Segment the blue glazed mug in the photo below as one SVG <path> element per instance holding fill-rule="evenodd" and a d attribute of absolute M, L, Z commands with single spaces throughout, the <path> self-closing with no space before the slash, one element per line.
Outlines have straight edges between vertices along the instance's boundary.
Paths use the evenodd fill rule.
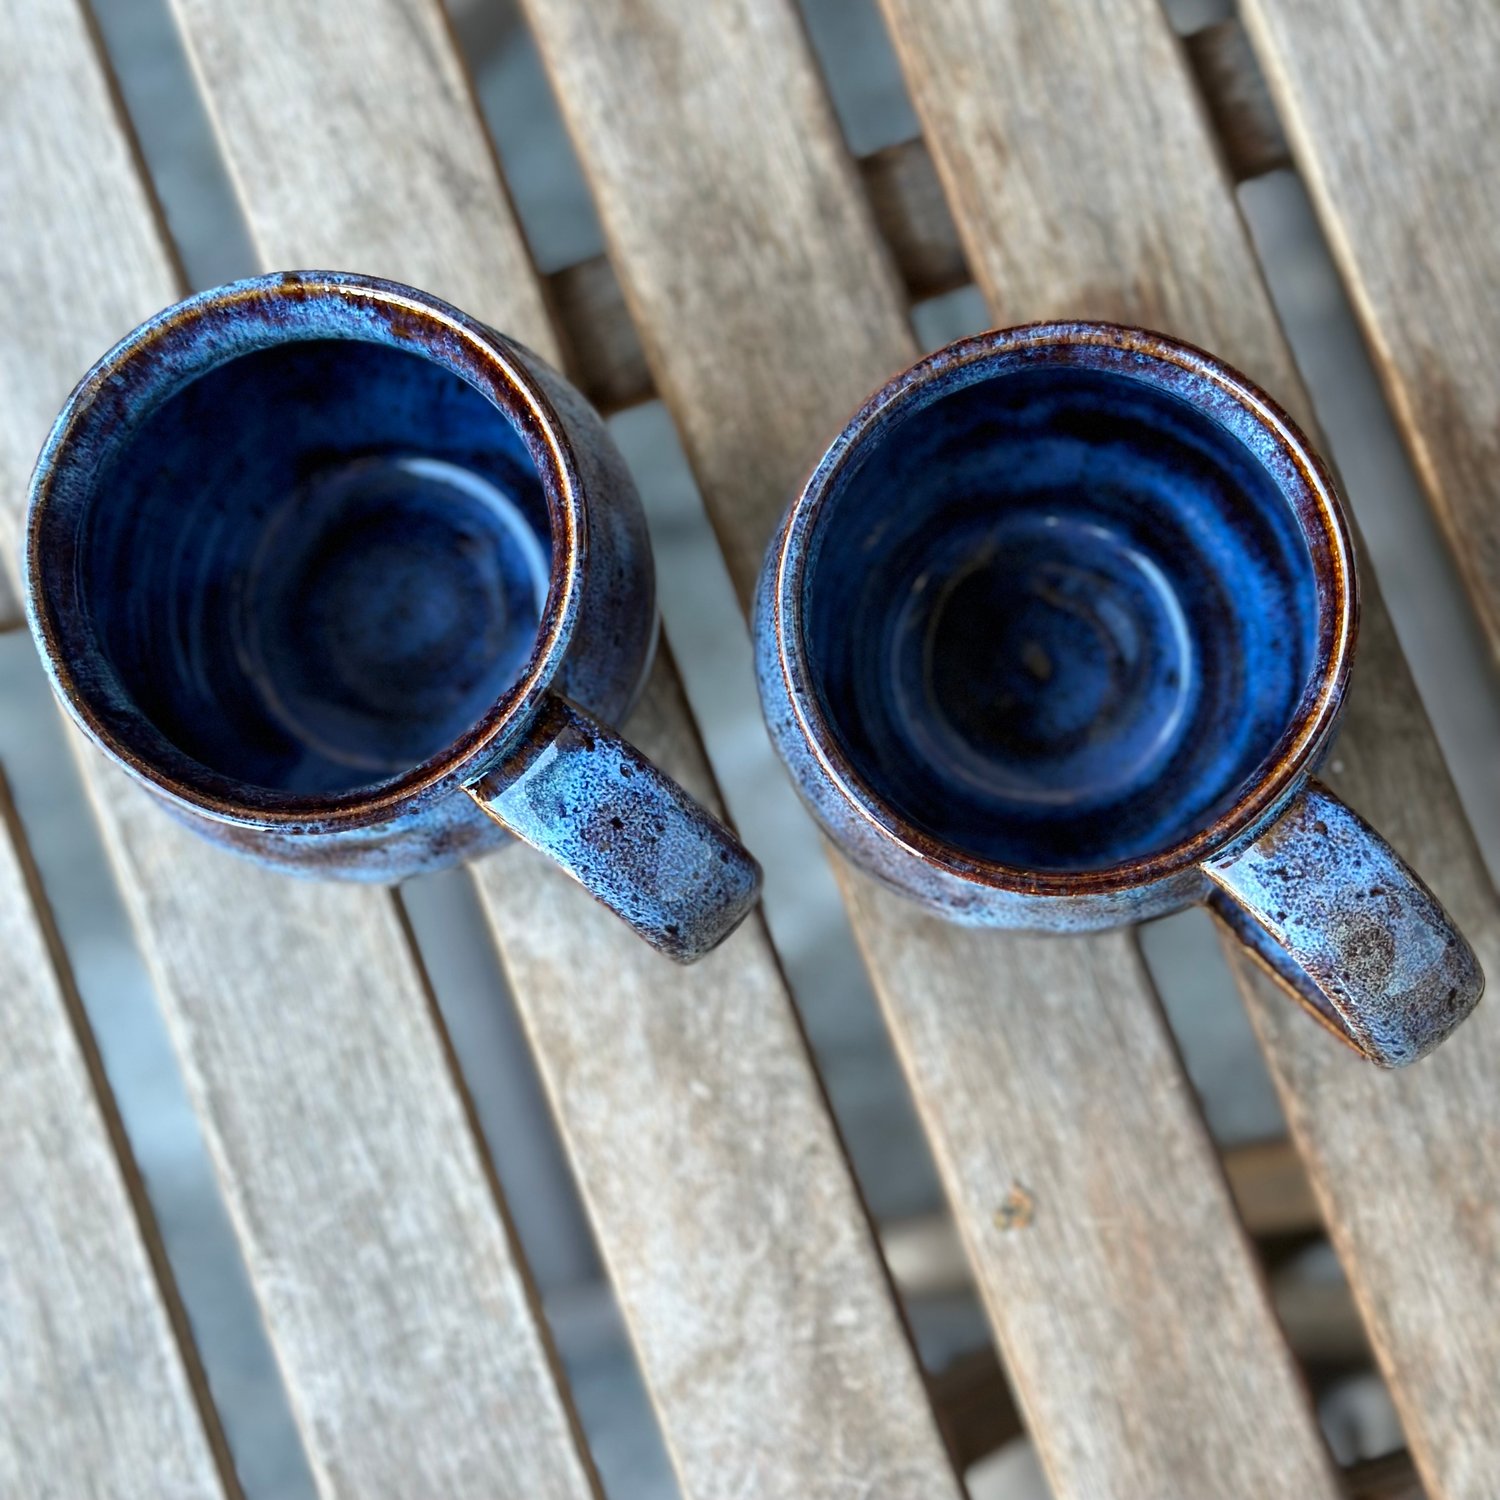
<path fill-rule="evenodd" d="M 621 457 L 593 409 L 538 357 L 446 304 L 408 287 L 348 274 L 310 272 L 260 277 L 199 295 L 156 315 L 104 356 L 69 398 L 43 451 L 33 480 L 25 559 L 30 624 L 57 694 L 79 725 L 179 818 L 211 840 L 291 872 L 386 882 L 476 856 L 517 836 L 549 855 L 658 949 L 687 962 L 722 941 L 756 902 L 760 870 L 729 832 L 607 726 L 626 714 L 648 671 L 656 636 L 653 569 L 642 509 Z"/>
<path fill-rule="evenodd" d="M 1375 832 L 1310 776 L 1326 753 L 1343 704 L 1357 631 L 1357 589 L 1351 536 L 1327 471 L 1290 419 L 1244 377 L 1202 352 L 1155 333 L 1105 324 L 1054 323 L 990 332 L 947 347 L 892 380 L 861 408 L 819 463 L 775 537 L 758 587 L 757 674 L 771 736 L 817 820 L 854 861 L 895 889 L 958 923 L 1062 932 L 1105 929 L 1205 902 L 1313 1015 L 1366 1056 L 1389 1067 L 1424 1056 L 1474 1008 L 1484 983 L 1473 952 L 1426 887 Z"/>

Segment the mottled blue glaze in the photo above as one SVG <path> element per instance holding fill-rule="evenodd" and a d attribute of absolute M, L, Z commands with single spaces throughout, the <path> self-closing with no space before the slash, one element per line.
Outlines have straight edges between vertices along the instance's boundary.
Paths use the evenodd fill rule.
<path fill-rule="evenodd" d="M 757 669 L 771 736 L 824 829 L 872 874 L 956 922 L 1063 932 L 1101 929 L 1174 911 L 1220 890 L 1203 862 L 1247 849 L 1295 801 L 1325 751 L 1341 710 L 1358 618 L 1351 538 L 1328 475 L 1302 435 L 1262 392 L 1211 356 L 1154 333 L 1102 324 L 1065 323 L 991 332 L 940 350 L 875 393 L 828 451 L 790 509 L 768 557 L 757 597 Z M 1321 996 L 1294 956 L 1280 970 Z"/>
<path fill-rule="evenodd" d="M 1485 981 L 1474 953 L 1426 885 L 1374 830 L 1314 780 L 1270 830 L 1249 847 L 1206 865 L 1215 886 L 1210 907 L 1245 943 L 1256 957 L 1328 1027 L 1374 1061 L 1390 1068 L 1407 1064 L 1427 1054 L 1452 1032 L 1479 1000 Z"/>
<path fill-rule="evenodd" d="M 536 763 L 563 694 L 592 725 L 595 744 L 619 746 L 604 724 L 625 714 L 647 671 L 656 635 L 653 570 L 642 510 L 622 459 L 594 411 L 537 356 L 424 293 L 359 276 L 312 272 L 263 277 L 206 293 L 155 316 L 102 359 L 71 396 L 43 452 L 34 481 L 26 552 L 32 625 L 60 697 L 87 731 L 200 834 L 297 873 L 390 881 L 473 856 L 509 839 L 501 818 L 468 788 L 501 765 Z M 629 885 L 631 838 L 642 851 L 657 837 L 644 823 L 602 857 L 530 825 L 525 834 L 607 898 Z M 702 893 L 699 951 L 741 917 L 754 897 L 755 863 L 714 823 L 743 880 L 731 912 L 718 861 Z M 708 817 L 654 768 L 642 775 L 640 801 L 700 829 Z M 581 798 L 595 774 L 582 748 L 552 752 L 550 778 L 576 781 Z M 637 896 L 627 918 L 650 929 L 649 898 Z M 690 921 L 691 901 L 678 901 L 657 925 Z"/>
<path fill-rule="evenodd" d="M 534 738 L 535 754 L 510 758 L 491 772 L 474 788 L 509 830 L 585 876 L 587 886 L 659 949 L 682 962 L 692 962 L 725 938 L 753 907 L 760 873 L 725 829 L 630 746 L 615 738 L 600 738 L 597 724 L 562 699 L 547 706 Z"/>
<path fill-rule="evenodd" d="M 883 426 L 824 488 L 803 571 L 803 632 L 809 684 L 846 760 L 905 822 L 987 860 L 1047 872 L 1099 868 L 1168 848 L 1229 807 L 1276 746 L 1303 696 L 1317 693 L 1318 598 L 1306 539 L 1276 486 L 1242 443 L 1173 391 L 1105 369 L 1033 364 L 911 403 L 899 421 Z"/>

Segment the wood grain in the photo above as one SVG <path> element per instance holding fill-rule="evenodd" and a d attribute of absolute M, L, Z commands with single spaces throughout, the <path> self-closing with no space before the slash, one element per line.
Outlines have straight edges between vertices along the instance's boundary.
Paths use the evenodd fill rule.
<path fill-rule="evenodd" d="M 0 1074 L 0 1348 L 0 1492 L 8 1496 L 93 1497 L 148 1494 L 182 1500 L 238 1493 L 214 1428 L 211 1439 L 171 1321 L 171 1290 L 159 1284 L 146 1241 L 156 1233 L 132 1172 L 121 1161 L 125 1148 L 76 995 L 58 978 L 34 901 L 37 891 L 32 872 L 16 854 L 21 836 L 5 786 L 0 780 Z"/>
<path fill-rule="evenodd" d="M 1224 155 L 1225 164 L 1234 179 L 1243 180 L 1290 164 L 1290 151 L 1269 91 L 1239 20 L 1232 16 L 1185 37 L 1183 45 Z"/>
<path fill-rule="evenodd" d="M 1500 6 L 1452 0 L 1372 10 L 1348 0 L 1306 5 L 1277 0 L 1252 0 L 1243 8 L 1308 183 L 1421 475 L 1495 651 L 1500 656 L 1500 379 L 1494 354 L 1500 342 L 1500 201 L 1494 187 L 1500 179 Z"/>
<path fill-rule="evenodd" d="M 924 141 L 914 139 L 876 150 L 856 163 L 878 229 L 889 250 L 908 299 L 915 302 L 969 285 L 970 273 L 943 191 Z M 563 332 L 572 378 L 600 409 L 609 412 L 649 399 L 654 393 L 651 374 L 613 270 L 606 256 L 597 256 L 546 276 L 549 304 Z M 1239 23 L 1227 20 L 1194 35 L 1185 44 L 1231 169 L 1237 176 L 1250 177 L 1288 163 L 1287 148 L 1263 81 Z"/>
<path fill-rule="evenodd" d="M 481 869 L 478 882 L 686 1495 L 840 1497 L 861 1492 L 918 1496 L 957 1495 L 956 1481 L 763 928 L 754 920 L 718 953 L 689 971 L 663 961 L 551 866 L 519 848 L 503 851 Z M 332 260 L 427 284 L 554 358 L 559 349 L 437 6 L 424 0 L 344 0 L 307 11 L 290 0 L 248 11 L 208 0 L 176 1 L 258 252 L 268 267 Z M 714 796 L 673 672 L 664 660 L 630 732 L 691 786 Z M 273 40 L 282 28 L 297 28 L 303 44 L 294 58 Z M 308 152 L 308 140 L 336 141 L 337 152 Z M 379 187 L 397 177 L 388 202 Z"/>
<path fill-rule="evenodd" d="M 1240 975 L 1282 1099 L 1407 1433 L 1409 1446 L 1431 1500 L 1488 1500 L 1500 1465 L 1500 1329 L 1492 1312 L 1500 1298 L 1500 1208 L 1493 1187 L 1500 1146 L 1500 1011 L 1492 994 L 1448 1044 L 1419 1066 L 1394 1075 L 1345 1066 L 1345 1059 L 1310 1047 L 1281 995 L 1246 964 Z M 1348 723 L 1323 779 L 1369 816 L 1428 880 L 1473 943 L 1492 982 L 1500 972 L 1500 926 L 1493 887 L 1466 830 L 1442 755 L 1423 719 L 1388 617 L 1367 605 Z"/>
<path fill-rule="evenodd" d="M 888 246 L 908 297 L 913 301 L 954 290 L 969 282 L 969 273 L 938 179 L 924 144 L 915 139 L 876 151 L 858 163 L 875 221 Z M 600 410 L 611 412 L 649 399 L 655 394 L 650 370 L 611 263 L 602 254 L 546 277 L 550 304 L 564 334 L 571 376 Z"/>
<path fill-rule="evenodd" d="M 615 922 L 557 870 L 527 850 L 484 861 L 477 873 L 552 1099 L 686 1493 L 799 1497 L 882 1495 L 924 1497 L 959 1493 L 914 1362 L 893 1355 L 905 1342 L 874 1242 L 834 1134 L 762 924 L 752 919 L 740 936 L 688 971 L 617 939 Z M 663 659 L 629 728 L 643 750 L 703 799 L 718 801 L 672 667 Z"/>
<path fill-rule="evenodd" d="M 201 1413 L 172 1323 L 174 1291 L 156 1278 L 161 1261 L 148 1208 L 140 1196 L 85 1019 L 64 973 L 61 981 L 34 901 L 35 887 L 8 794 L 0 787 L 0 1223 L 0 1494 L 88 1496 L 152 1493 L 184 1498 L 233 1493 L 233 1480 L 219 1478 L 212 1412 Z M 0 296 L 9 311 L 0 345 L 0 488 L 14 507 L 54 413 L 95 343 L 114 338 L 155 304 L 139 273 L 150 264 L 126 234 L 115 259 L 87 284 L 74 286 L 64 263 L 67 244 L 93 212 L 86 183 L 67 174 L 48 182 L 53 166 L 30 132 L 32 112 L 46 109 L 84 125 L 102 100 L 97 74 L 78 76 L 71 63 L 87 47 L 81 17 L 71 6 L 2 0 L 0 34 L 26 43 L 0 49 L 0 190 L 8 229 L 0 239 Z M 120 139 L 112 130 L 101 144 L 127 217 L 144 205 Z M 54 210 L 18 234 L 38 178 L 55 192 Z M 9 567 L 0 585 L 0 622 L 16 608 Z"/>
<path fill-rule="evenodd" d="M 496 1491 L 581 1500 L 595 1491 L 555 1381 L 534 1309 L 423 983 L 389 894 L 292 882 L 238 862 L 189 836 L 84 747 L 85 771 L 244 1254 L 321 1494 L 329 1496 L 491 1495 Z M 14 123 L 3 154 L 8 227 L 0 248 L 11 309 L 0 351 L 7 393 L 37 383 L 52 401 L 106 344 L 179 288 L 77 8 L 65 0 L 10 0 L 9 35 L 29 37 L 25 60 L 5 98 Z M 4 517 L 12 557 L 19 491 L 7 485 Z M 7 425 L 6 453 L 36 436 Z M 133 1372 L 106 1362 L 110 1386 Z"/>
<path fill-rule="evenodd" d="M 25 41 L 0 48 L 0 196 L 5 228 L 0 237 L 0 297 L 6 310 L 0 344 L 5 352 L 0 374 L 0 510 L 11 524 L 22 506 L 35 459 L 68 392 L 96 357 L 143 318 L 173 298 L 176 285 L 153 227 L 153 210 L 141 186 L 127 139 L 117 130 L 104 79 L 92 60 L 80 8 L 60 0 L 0 0 L 0 34 Z M 8 524 L 1 596 L 15 602 L 14 525 Z M 121 221 L 118 235 L 106 228 L 114 217 Z M 71 169 L 84 156 L 88 170 Z"/>
<path fill-rule="evenodd" d="M 1289 1140 L 1273 1140 L 1232 1147 L 1220 1157 L 1227 1182 L 1247 1232 L 1255 1239 L 1273 1240 L 1318 1236 L 1325 1228 L 1303 1164 Z M 951 1218 L 946 1213 L 937 1212 L 882 1224 L 880 1241 L 892 1276 L 904 1296 L 941 1295 L 973 1286 L 972 1274 Z M 1296 1329 L 1287 1328 L 1290 1344 L 1300 1353 Z"/>
<path fill-rule="evenodd" d="M 1061 1495 L 1335 1495 L 1334 1481 L 1154 997 L 1127 938 L 1060 944 L 954 931 L 847 875 L 853 916 L 1016 1383 Z M 742 598 L 747 594 L 769 535 L 800 473 L 870 386 L 915 355 L 897 281 L 835 127 L 791 5 L 740 0 L 529 0 L 527 8 L 598 200 L 615 265 L 657 381 L 679 424 Z M 1037 1204 L 1031 1226 L 1007 1233 L 995 1217 L 1019 1192 Z M 962 84 L 989 89 L 976 69 Z"/>
<path fill-rule="evenodd" d="M 1223 353 L 1297 410 L 1306 408 L 1177 44 L 1152 0 L 1136 0 L 1105 15 L 1084 0 L 1030 8 L 957 3 L 936 16 L 913 0 L 885 0 L 917 105 L 979 280 L 1001 319 L 1085 313 L 1156 325 Z M 1488 1188 L 1500 1150 L 1500 1018 L 1488 1005 L 1432 1060 L 1399 1076 L 1384 1074 L 1323 1040 L 1248 963 L 1236 964 L 1298 1140 L 1402 1416 L 1417 1463 L 1434 1500 L 1489 1494 L 1500 1465 L 1500 1324 L 1492 1315 L 1500 1274 L 1500 1202 Z M 1500 913 L 1368 568 L 1362 635 L 1349 718 L 1328 774 L 1331 783 L 1384 831 L 1448 902 L 1491 973 L 1500 973 Z"/>
<path fill-rule="evenodd" d="M 301 884 L 208 849 L 91 755 L 91 788 L 147 957 L 321 1493 L 336 1497 L 489 1496 L 497 1491 L 571 1500 L 596 1494 L 558 1385 L 536 1307 L 397 907 L 387 893 L 329 884 Z"/>

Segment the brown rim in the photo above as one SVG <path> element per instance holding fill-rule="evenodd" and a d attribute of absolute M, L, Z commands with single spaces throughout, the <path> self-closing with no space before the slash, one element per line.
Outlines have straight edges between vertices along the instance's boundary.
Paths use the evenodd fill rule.
<path fill-rule="evenodd" d="M 1358 593 L 1351 536 L 1331 476 L 1303 433 L 1278 404 L 1241 373 L 1199 348 L 1154 331 L 1103 322 L 1041 322 L 982 333 L 940 349 L 892 379 L 864 403 L 816 466 L 788 513 L 777 543 L 773 615 L 779 665 L 794 717 L 820 768 L 848 806 L 889 843 L 956 877 L 1019 894 L 1111 893 L 1149 884 L 1197 864 L 1223 848 L 1279 804 L 1314 758 L 1337 722 L 1352 663 L 1358 625 Z M 921 397 L 935 381 L 976 365 L 1050 355 L 1101 348 L 1145 357 L 1176 377 L 1203 383 L 1234 403 L 1246 425 L 1271 438 L 1295 479 L 1299 494 L 1286 496 L 1307 536 L 1318 536 L 1328 545 L 1309 549 L 1319 585 L 1321 636 L 1326 636 L 1323 665 L 1310 703 L 1306 697 L 1260 776 L 1230 808 L 1188 838 L 1150 855 L 1093 870 L 1037 871 L 972 856 L 929 834 L 896 812 L 864 779 L 846 756 L 827 722 L 807 671 L 801 595 L 808 548 L 825 498 L 867 434 Z M 1171 377 L 1155 382 L 1170 390 Z M 1137 368 L 1127 378 L 1146 379 Z"/>
<path fill-rule="evenodd" d="M 355 827 L 382 820 L 442 782 L 475 773 L 542 697 L 561 663 L 575 627 L 586 533 L 577 465 L 561 419 L 539 384 L 500 337 L 451 305 L 408 286 L 352 273 L 305 271 L 269 274 L 205 292 L 165 309 L 128 335 L 87 373 L 64 406 L 38 462 L 26 532 L 28 607 L 55 686 L 72 716 L 91 737 L 145 781 L 172 799 L 219 820 L 255 826 L 319 824 L 323 828 Z M 171 748 L 178 768 L 169 771 L 118 736 L 82 691 L 70 666 L 53 590 L 60 586 L 62 602 L 77 605 L 76 590 L 49 577 L 42 535 L 53 493 L 67 472 L 69 449 L 90 420 L 102 391 L 130 371 L 148 380 L 175 347 L 205 340 L 202 360 L 172 371 L 156 399 L 165 399 L 190 381 L 256 347 L 282 339 L 344 337 L 391 344 L 443 364 L 488 398 L 521 437 L 542 481 L 552 534 L 552 574 L 537 642 L 521 676 L 475 725 L 442 751 L 393 778 L 334 796 L 304 797 L 251 786 L 211 771 Z M 264 320 L 261 343 L 228 340 L 216 357 L 203 324 L 229 311 Z M 297 309 L 336 309 L 344 324 L 284 333 Z"/>

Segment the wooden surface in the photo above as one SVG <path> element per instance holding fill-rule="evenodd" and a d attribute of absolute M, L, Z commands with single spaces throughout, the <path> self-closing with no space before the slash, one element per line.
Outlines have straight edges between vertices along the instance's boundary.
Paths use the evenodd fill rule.
<path fill-rule="evenodd" d="M 1242 26 L 1232 16 L 1184 37 L 1182 44 L 1231 176 L 1240 181 L 1290 164 L 1289 149 L 1278 114 Z"/>
<path fill-rule="evenodd" d="M 1322 1220 L 1302 1163 L 1290 1141 L 1275 1140 L 1230 1147 L 1220 1158 L 1232 1196 L 1246 1230 L 1254 1239 L 1269 1241 L 1313 1237 L 1323 1232 Z M 904 1295 L 940 1295 L 972 1286 L 974 1280 L 951 1217 L 941 1211 L 882 1224 L 879 1237 L 891 1275 Z M 1290 1343 L 1298 1349 L 1296 1329 L 1287 1328 Z"/>
<path fill-rule="evenodd" d="M 190 837 L 83 746 L 87 776 L 223 1190 L 319 1488 L 325 1496 L 491 1495 L 496 1490 L 578 1500 L 593 1493 L 485 1165 L 454 1081 L 446 1047 L 391 896 L 379 891 L 299 883 L 258 870 Z M 28 0 L 9 34 L 48 37 L 47 48 L 29 48 L 18 99 L 8 97 L 24 146 L 6 152 L 7 233 L 0 242 L 9 284 L 27 280 L 27 295 L 15 300 L 0 349 L 7 391 L 35 378 L 58 399 L 90 360 L 143 314 L 173 298 L 178 285 L 127 152 L 90 41 L 70 0 Z M 17 492 L 6 489 L 7 551 L 15 539 Z"/>
<path fill-rule="evenodd" d="M 1430 1500 L 1489 1500 L 1500 1468 L 1500 1235 L 1500 1205 L 1493 1187 L 1500 1146 L 1500 1011 L 1494 990 L 1456 1036 L 1423 1064 L 1393 1075 L 1347 1066 L 1345 1058 L 1305 1046 L 1299 1016 L 1246 964 L 1241 976 L 1288 1115 L 1393 1395 Z M 1324 780 L 1370 816 L 1426 877 L 1472 941 L 1493 985 L 1500 972 L 1500 928 L 1493 887 L 1470 839 L 1438 748 L 1416 710 L 1416 692 L 1401 663 L 1388 618 L 1366 606 L 1351 714 Z"/>
<path fill-rule="evenodd" d="M 1128 938 L 1058 944 L 955 931 L 850 878 L 854 916 L 1017 1386 L 1060 1495 L 1336 1494 L 1326 1460 L 1147 980 Z M 613 257 L 657 381 L 676 417 L 743 598 L 795 481 L 865 391 L 915 354 L 896 281 L 789 6 L 781 3 L 530 0 L 527 8 L 599 203 Z M 995 1220 L 1019 1190 L 1037 1205 L 1030 1227 L 1007 1233 Z"/>
<path fill-rule="evenodd" d="M 477 876 L 559 1120 L 686 1493 L 717 1496 L 742 1485 L 757 1497 L 936 1496 L 958 1494 L 915 1364 L 893 1353 L 905 1341 L 872 1237 L 829 1121 L 761 922 L 753 919 L 737 938 L 688 971 L 616 938 L 616 923 L 552 866 L 518 851 L 482 862 Z M 629 729 L 643 750 L 702 798 L 718 801 L 671 667 L 663 660 Z"/>
<path fill-rule="evenodd" d="M 223 1481 L 168 1310 L 144 1237 L 155 1234 L 138 1187 L 115 1153 L 124 1147 L 75 996 L 59 984 L 33 899 L 33 879 L 16 854 L 17 823 L 0 779 L 0 1139 L 0 1492 L 15 1497 L 159 1496 L 179 1500 L 238 1494 L 230 1478 Z"/>
<path fill-rule="evenodd" d="M 19 828 L 0 780 L 0 1194 L 0 1492 L 8 1496 L 150 1494 L 195 1498 L 231 1492 L 220 1476 L 169 1313 L 174 1291 L 159 1282 L 147 1242 L 154 1231 L 125 1159 L 110 1100 L 75 996 L 58 978 L 18 852 Z M 111 339 L 155 304 L 140 283 L 151 257 L 125 233 L 112 260 L 84 285 L 73 285 L 66 273 L 66 244 L 93 211 L 86 183 L 65 174 L 52 183 L 55 206 L 17 232 L 35 180 L 52 175 L 53 164 L 29 133 L 32 111 L 55 110 L 86 124 L 101 102 L 96 78 L 78 77 L 71 65 L 85 42 L 77 13 L 33 0 L 2 0 L 0 34 L 27 42 L 0 50 L 0 202 L 6 205 L 6 233 L 0 236 L 0 296 L 9 310 L 0 344 L 0 489 L 14 507 L 52 414 L 95 347 Z M 139 216 L 143 204 L 118 138 L 109 134 L 101 149 L 119 183 L 108 205 Z M 0 597 L 0 620 L 16 598 L 7 576 Z M 58 317 L 60 301 L 76 323 Z"/>
<path fill-rule="evenodd" d="M 1352 0 L 1305 5 L 1293 0 L 1251 0 L 1243 7 L 1307 180 L 1421 474 L 1496 652 L 1500 653 L 1500 299 L 1500 6 L 1448 0 L 1371 9 Z"/>
<path fill-rule="evenodd" d="M 951 291 L 970 283 L 970 272 L 926 144 L 919 138 L 878 149 L 856 162 L 879 231 L 891 255 L 908 299 L 914 302 Z M 550 274 L 546 279 L 551 307 L 562 329 L 572 377 L 599 408 L 609 413 L 652 396 L 651 375 L 609 259 L 598 256 Z M 1288 164 L 1288 149 L 1264 82 L 1240 25 L 1231 19 L 1206 28 L 1186 40 L 1186 51 L 1234 175 L 1248 178 Z"/>
<path fill-rule="evenodd" d="M 905 301 L 959 284 L 970 265 L 1001 322 L 1068 312 L 1154 323 L 1223 352 L 1296 408 L 1303 402 L 1233 207 L 1228 180 L 1278 164 L 1285 149 L 1233 24 L 1178 45 L 1152 0 L 1036 7 L 883 0 L 927 137 L 850 163 L 788 0 L 526 0 L 598 195 L 621 281 L 601 259 L 539 281 L 530 267 L 442 17 L 433 0 L 258 7 L 176 0 L 263 261 L 354 266 L 426 285 L 560 359 L 608 406 L 663 391 L 681 427 L 742 598 L 793 484 L 865 390 L 913 356 Z M 294 884 L 231 861 L 186 836 L 86 749 L 89 780 L 323 1496 L 596 1495 L 526 1278 L 397 901 L 377 892 Z M 1057 1496 L 1339 1494 L 1132 939 L 1058 943 L 952 931 L 844 871 L 849 905 L 954 1205 L 968 1255 Z M 507 852 L 476 875 L 687 1496 L 755 1474 L 757 1495 L 958 1494 L 764 929 L 756 921 L 698 970 L 668 968 L 526 851 Z M 0 1471 L 3 1493 L 233 1495 L 176 1305 L 72 990 L 57 981 L 14 848 L 0 832 L 0 1044 L 10 1085 L 0 1103 L 1 1301 Z M 1494 15 L 1450 1 L 1373 25 L 1349 4 L 1248 0 L 1256 39 L 1417 456 L 1494 638 L 1500 642 L 1494 313 L 1496 120 Z M 1242 964 L 1249 1006 L 1431 1500 L 1489 1500 L 1500 1465 L 1500 1206 L 1488 1186 L 1500 1151 L 1500 1026 L 1490 1003 L 1433 1060 L 1393 1078 L 1346 1056 Z M 0 0 L 0 33 L 27 41 L 0 54 L 1 509 L 9 554 L 32 456 L 68 385 L 109 342 L 181 289 L 76 0 Z M 1327 775 L 1423 871 L 1500 974 L 1498 910 L 1379 599 L 1371 588 L 1350 722 Z M 714 792 L 670 666 L 662 664 L 631 731 L 707 796 Z M 1362 1474 L 1358 1493 L 1416 1493 L 1400 1465 Z M 972 1429 L 1011 1430 L 1001 1399 Z"/>
<path fill-rule="evenodd" d="M 886 0 L 916 102 L 978 278 L 1003 322 L 1069 312 L 1153 324 L 1219 351 L 1296 409 L 1305 406 L 1178 48 L 1152 0 L 1103 14 L 1081 0 L 1041 7 L 954 5 L 937 14 L 911 0 Z M 1494 1318 L 1500 1203 L 1485 1187 L 1500 1148 L 1500 1017 L 1487 1005 L 1435 1059 L 1396 1077 L 1367 1066 L 1317 1033 L 1248 963 L 1237 964 L 1291 1118 L 1433 1500 L 1488 1494 L 1500 1469 L 1500 1320 Z M 1492 975 L 1500 971 L 1500 925 L 1494 900 L 1368 568 L 1363 628 L 1349 720 L 1328 772 L 1329 781 L 1386 833 L 1450 904 Z"/>
<path fill-rule="evenodd" d="M 0 193 L 5 228 L 0 237 L 0 298 L 7 310 L 0 339 L 0 511 L 6 519 L 4 562 L 0 566 L 0 619 L 13 619 L 16 606 L 14 527 L 36 456 L 63 401 L 78 378 L 104 349 L 173 296 L 174 287 L 126 141 L 116 127 L 76 6 L 54 0 L 0 0 L 0 35 L 26 41 L 0 47 Z M 114 216 L 121 220 L 119 232 L 107 235 L 108 254 L 78 241 Z M 81 151 L 88 154 L 88 170 L 68 170 Z"/>
<path fill-rule="evenodd" d="M 753 1482 L 758 1496 L 842 1497 L 866 1485 L 879 1494 L 935 1496 L 958 1491 L 908 1343 L 761 925 L 754 919 L 709 961 L 685 971 L 660 958 L 543 860 L 517 847 L 485 864 L 478 883 L 551 1094 L 686 1495 L 714 1495 Z M 204 0 L 177 1 L 255 245 L 265 267 L 323 263 L 374 270 L 432 288 L 553 358 L 558 350 L 437 5 L 421 0 L 322 4 L 311 17 L 293 1 L 249 11 Z M 706 774 L 672 669 L 663 663 L 638 726 L 647 748 L 705 788 Z M 302 40 L 294 57 L 265 39 L 295 25 Z M 311 138 L 335 140 L 337 153 L 304 149 Z M 381 101 L 369 114 L 349 110 L 355 97 Z"/>
<path fill-rule="evenodd" d="M 112 772 L 90 777 L 111 849 L 150 967 L 321 1493 L 336 1497 L 491 1496 L 495 1491 L 577 1500 L 595 1493 L 556 1382 L 536 1307 L 497 1201 L 497 1191 L 455 1079 L 444 1036 L 392 896 L 363 888 L 296 882 L 208 849 Z"/>

